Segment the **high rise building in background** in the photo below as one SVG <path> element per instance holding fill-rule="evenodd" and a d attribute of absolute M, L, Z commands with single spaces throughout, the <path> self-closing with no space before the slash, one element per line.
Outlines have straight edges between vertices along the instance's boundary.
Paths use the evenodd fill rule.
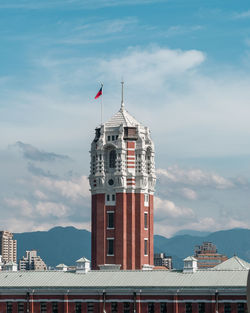
<path fill-rule="evenodd" d="M 38 271 L 47 270 L 47 267 L 43 260 L 42 260 L 40 256 L 37 256 L 37 252 L 36 250 L 32 250 L 30 251 L 26 251 L 26 256 L 23 256 L 23 258 L 19 260 L 19 270 L 31 270 Z"/>
<path fill-rule="evenodd" d="M 107 122 L 96 128 L 96 134 L 91 146 L 91 172 L 89 177 L 92 196 L 92 252 L 92 270 L 114 265 L 123 269 L 140 269 L 154 264 L 153 239 L 153 198 L 156 179 L 155 175 L 154 148 L 149 129 L 141 124 L 125 110 L 123 99 L 123 83 L 122 85 L 122 100 L 120 110 Z"/>
<path fill-rule="evenodd" d="M 13 235 L 11 232 L 7 231 L 0 231 L 0 255 L 2 255 L 2 260 L 4 263 L 11 262 L 16 262 L 17 258 L 17 241 L 13 239 Z"/>
<path fill-rule="evenodd" d="M 228 258 L 227 256 L 218 253 L 216 245 L 211 242 L 203 242 L 203 244 L 195 247 L 195 253 L 194 257 L 198 260 L 197 261 L 198 268 L 211 268 L 227 260 Z"/>

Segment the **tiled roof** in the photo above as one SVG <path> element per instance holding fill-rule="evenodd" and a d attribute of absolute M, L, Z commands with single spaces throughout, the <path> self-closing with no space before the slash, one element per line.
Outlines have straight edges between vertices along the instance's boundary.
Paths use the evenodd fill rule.
<path fill-rule="evenodd" d="M 233 256 L 233 257 L 221 263 L 213 268 L 213 270 L 217 270 L 215 271 L 222 270 L 231 270 L 229 271 L 238 270 L 249 270 L 250 268 L 250 263 L 247 262 L 243 260 L 236 256 Z"/>
<path fill-rule="evenodd" d="M 124 126 L 133 127 L 137 125 L 140 125 L 140 123 L 126 111 L 124 107 L 121 107 L 121 109 L 107 122 L 105 124 L 106 127 L 118 127 L 122 124 Z"/>
<path fill-rule="evenodd" d="M 61 288 L 65 287 L 70 288 L 80 288 L 84 289 L 95 288 L 138 288 L 182 288 L 186 289 L 195 288 L 246 288 L 248 271 L 246 270 L 235 271 L 221 270 L 208 270 L 198 271 L 194 273 L 185 273 L 174 271 L 159 270 L 157 271 L 91 271 L 85 274 L 79 274 L 70 272 L 48 271 L 39 272 L 35 271 L 15 272 L 0 272 L 0 289 L 11 288 Z"/>

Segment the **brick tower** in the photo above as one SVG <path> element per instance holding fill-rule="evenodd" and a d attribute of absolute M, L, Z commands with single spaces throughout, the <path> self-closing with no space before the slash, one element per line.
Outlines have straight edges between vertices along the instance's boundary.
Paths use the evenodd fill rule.
<path fill-rule="evenodd" d="M 89 177 L 92 197 L 92 220 L 91 224 L 92 234 L 92 269 L 98 269 L 104 266 L 121 266 L 121 269 L 141 269 L 149 265 L 153 266 L 153 198 L 155 183 L 154 145 L 150 137 L 150 130 L 138 122 L 125 110 L 123 100 L 123 83 L 122 85 L 122 100 L 120 110 L 107 122 L 96 128 L 96 134 L 91 146 L 91 172 Z"/>

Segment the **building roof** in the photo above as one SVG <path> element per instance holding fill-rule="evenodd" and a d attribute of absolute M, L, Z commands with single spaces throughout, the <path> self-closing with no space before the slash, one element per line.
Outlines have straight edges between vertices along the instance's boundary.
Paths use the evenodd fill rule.
<path fill-rule="evenodd" d="M 229 259 L 221 263 L 213 268 L 213 270 L 217 270 L 215 271 L 222 270 L 228 270 L 232 271 L 244 270 L 249 270 L 250 268 L 250 263 L 247 262 L 243 260 L 236 256 L 234 256 Z"/>
<path fill-rule="evenodd" d="M 83 274 L 79 274 L 70 272 L 50 271 L 36 272 L 38 271 L 14 272 L 0 272 L 0 290 L 11 288 L 79 288 L 87 290 L 101 288 L 120 288 L 124 289 L 129 288 L 133 288 L 150 289 L 154 288 L 163 289 L 171 289 L 175 288 L 190 289 L 196 288 L 201 289 L 214 288 L 241 288 L 246 289 L 248 270 L 208 270 L 198 271 L 194 273 L 184 273 L 176 271 L 156 270 L 158 271 L 93 271 Z"/>
<path fill-rule="evenodd" d="M 75 262 L 77 263 L 86 262 L 90 262 L 87 258 L 83 257 L 79 259 Z"/>
<path fill-rule="evenodd" d="M 67 265 L 63 264 L 59 264 L 55 267 L 57 268 L 68 267 Z"/>
<path fill-rule="evenodd" d="M 192 256 L 189 256 L 187 257 L 182 261 L 197 261 L 197 259 Z"/>
<path fill-rule="evenodd" d="M 136 125 L 140 125 L 140 123 L 132 116 L 128 113 L 124 107 L 121 107 L 119 111 L 107 122 L 105 124 L 106 127 L 118 127 L 122 124 L 124 126 L 131 127 L 135 127 Z"/>

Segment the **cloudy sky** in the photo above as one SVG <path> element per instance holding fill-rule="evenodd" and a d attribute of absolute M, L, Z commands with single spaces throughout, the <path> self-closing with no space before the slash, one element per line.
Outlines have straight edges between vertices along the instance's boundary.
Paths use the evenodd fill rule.
<path fill-rule="evenodd" d="M 104 121 L 118 111 L 120 103 L 120 83 L 122 76 L 125 81 L 125 103 L 127 110 L 141 122 L 150 127 L 156 148 L 157 188 L 155 203 L 155 233 L 170 236 L 182 229 L 209 231 L 239 227 L 250 228 L 250 18 L 249 1 L 183 0 L 1 0 L 0 5 L 0 178 L 0 228 L 18 232 L 48 229 L 57 225 L 69 225 L 89 229 L 90 219 L 90 198 L 88 182 L 89 164 L 89 151 L 95 128 L 100 122 L 100 104 L 94 97 L 99 88 L 100 82 L 104 82 Z"/>

